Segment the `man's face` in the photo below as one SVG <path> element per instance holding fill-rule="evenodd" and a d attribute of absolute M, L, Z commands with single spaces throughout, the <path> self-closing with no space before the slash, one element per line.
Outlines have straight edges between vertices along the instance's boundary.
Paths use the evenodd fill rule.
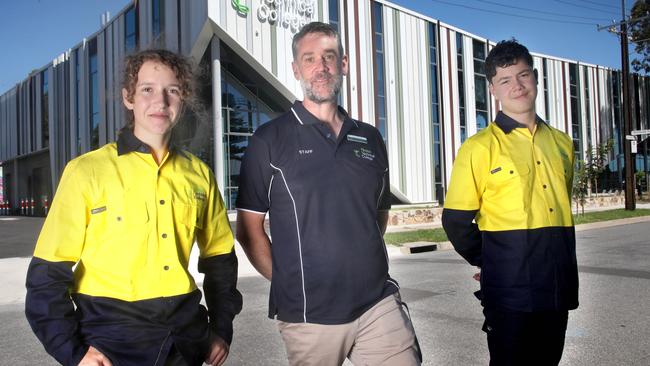
<path fill-rule="evenodd" d="M 537 94 L 537 80 L 535 72 L 525 61 L 520 59 L 515 64 L 505 67 L 497 67 L 495 76 L 493 77 L 489 86 L 490 91 L 496 99 L 500 101 L 503 111 L 507 114 L 522 114 L 534 111 L 535 107 L 535 101 Z"/>
<path fill-rule="evenodd" d="M 348 67 L 348 63 L 347 56 L 339 54 L 339 50 L 336 37 L 330 36 L 320 33 L 309 33 L 297 43 L 297 52 L 295 60 L 292 63 L 292 67 L 296 80 L 300 81 L 305 98 L 315 103 L 336 102 L 341 88 L 343 75 L 347 75 Z"/>
<path fill-rule="evenodd" d="M 178 119 L 182 104 L 180 84 L 171 68 L 163 64 L 152 61 L 145 61 L 139 70 L 132 101 L 129 101 L 126 89 L 122 90 L 125 107 L 134 112 L 134 134 L 141 139 L 145 137 L 163 136 L 170 132 Z"/>

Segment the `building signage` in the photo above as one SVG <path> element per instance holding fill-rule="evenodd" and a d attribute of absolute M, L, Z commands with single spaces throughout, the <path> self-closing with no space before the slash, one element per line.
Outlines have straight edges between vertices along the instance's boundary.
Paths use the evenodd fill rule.
<path fill-rule="evenodd" d="M 234 9 L 239 13 L 245 16 L 247 16 L 249 12 L 249 8 L 244 4 L 242 4 L 242 1 L 244 0 L 231 0 L 231 3 Z"/>
<path fill-rule="evenodd" d="M 259 21 L 263 23 L 267 22 L 272 25 L 289 29 L 294 33 L 311 21 L 314 14 L 314 6 L 315 0 L 259 0 L 260 4 L 257 10 L 257 16 Z"/>

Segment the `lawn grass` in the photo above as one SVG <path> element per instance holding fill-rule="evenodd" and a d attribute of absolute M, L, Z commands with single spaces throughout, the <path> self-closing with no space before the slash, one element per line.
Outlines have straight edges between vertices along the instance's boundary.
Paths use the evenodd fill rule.
<path fill-rule="evenodd" d="M 449 240 L 442 228 L 428 229 L 404 232 L 386 233 L 384 239 L 387 244 L 399 246 L 405 243 L 424 241 L 425 242 L 444 242 Z M 650 209 L 637 209 L 633 211 L 629 211 L 622 209 L 617 209 L 613 210 L 592 212 L 588 212 L 583 215 L 574 215 L 575 225 L 633 217 L 644 216 L 650 216 Z"/>
<path fill-rule="evenodd" d="M 602 221 L 606 221 L 626 218 L 644 216 L 650 216 L 650 209 L 637 209 L 633 211 L 629 211 L 624 209 L 616 209 L 614 210 L 599 211 L 593 212 L 588 212 L 583 215 L 574 215 L 574 221 L 576 225 Z"/>

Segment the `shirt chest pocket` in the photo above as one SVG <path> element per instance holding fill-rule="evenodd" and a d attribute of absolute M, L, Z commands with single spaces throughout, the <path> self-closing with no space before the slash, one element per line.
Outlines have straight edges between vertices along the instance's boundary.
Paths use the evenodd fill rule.
<path fill-rule="evenodd" d="M 148 224 L 150 220 L 150 215 L 146 202 L 132 193 L 123 192 L 112 195 L 105 195 L 95 202 L 90 210 L 86 233 L 85 248 L 92 254 L 101 248 L 110 249 L 110 253 L 102 253 L 120 256 L 119 248 L 129 248 L 133 251 L 140 244 L 144 244 L 149 233 Z M 131 245 L 129 246 L 122 245 L 127 237 Z"/>
<path fill-rule="evenodd" d="M 189 202 L 176 200 L 173 203 L 172 207 L 175 225 L 176 225 L 176 231 L 181 240 L 187 240 L 191 242 L 195 235 L 197 229 L 203 229 L 203 202 Z"/>
<path fill-rule="evenodd" d="M 506 212 L 524 208 L 525 196 L 525 188 L 529 179 L 530 170 L 527 164 L 515 164 L 510 161 L 496 163 L 491 169 L 487 182 L 487 188 L 484 197 L 484 205 L 493 209 L 499 212 Z"/>

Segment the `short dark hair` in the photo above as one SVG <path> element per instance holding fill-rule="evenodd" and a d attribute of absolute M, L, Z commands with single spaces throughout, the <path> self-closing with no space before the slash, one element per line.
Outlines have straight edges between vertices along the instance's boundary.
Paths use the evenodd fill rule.
<path fill-rule="evenodd" d="M 195 77 L 192 68 L 191 62 L 185 57 L 165 49 L 151 49 L 142 51 L 126 56 L 124 60 L 122 86 L 127 92 L 127 99 L 132 103 L 135 92 L 135 88 L 138 80 L 138 74 L 143 64 L 148 61 L 156 62 L 164 65 L 170 68 L 174 73 L 180 85 L 181 95 L 181 99 L 185 105 L 192 107 L 196 102 L 195 83 Z M 134 125 L 134 116 L 132 111 L 126 109 L 126 126 L 132 129 Z"/>
<path fill-rule="evenodd" d="M 492 83 L 492 79 L 496 74 L 496 67 L 507 67 L 515 64 L 520 60 L 526 62 L 532 69 L 533 65 L 533 59 L 527 48 L 519 43 L 513 38 L 510 40 L 505 40 L 498 42 L 496 46 L 490 51 L 485 61 L 486 75 L 489 82 Z"/>
<path fill-rule="evenodd" d="M 339 31 L 331 25 L 323 22 L 314 21 L 309 23 L 302 27 L 300 31 L 294 35 L 292 42 L 292 51 L 294 60 L 296 60 L 297 55 L 298 51 L 298 44 L 300 40 L 309 34 L 316 33 L 320 33 L 332 37 L 336 37 L 338 46 L 339 57 L 343 57 L 343 48 Z"/>

